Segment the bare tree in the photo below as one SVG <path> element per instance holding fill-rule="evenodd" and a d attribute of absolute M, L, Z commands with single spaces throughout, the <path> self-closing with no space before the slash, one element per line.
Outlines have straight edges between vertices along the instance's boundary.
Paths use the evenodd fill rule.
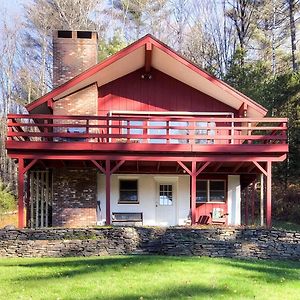
<path fill-rule="evenodd" d="M 7 114 L 10 113 L 18 112 L 18 105 L 15 98 L 17 89 L 16 80 L 16 73 L 20 65 L 19 51 L 21 47 L 20 38 L 23 26 L 23 24 L 16 17 L 13 23 L 9 19 L 5 11 L 1 11 L 0 36 L 1 41 L 0 48 L 0 86 L 1 96 L 0 105 L 1 109 L 0 117 L 1 121 L 0 128 L 0 153 L 1 155 L 0 160 L 1 170 L 0 174 L 1 178 L 6 185 L 10 185 L 13 189 L 15 186 L 16 168 L 14 163 L 7 156 L 5 148 L 5 144 L 7 129 Z"/>
<path fill-rule="evenodd" d="M 228 22 L 227 9 L 223 0 L 222 3 L 212 2 L 208 0 L 205 0 L 200 2 L 202 3 L 195 2 L 192 8 L 190 16 L 190 24 L 192 24 L 190 30 L 187 34 L 187 38 L 185 42 L 185 49 L 184 54 L 203 68 L 207 69 L 219 77 L 223 77 L 227 70 L 236 48 L 236 37 L 234 31 L 234 27 L 232 23 Z"/>
<path fill-rule="evenodd" d="M 248 43 L 251 37 L 256 26 L 258 8 L 261 4 L 260 1 L 254 0 L 227 0 L 228 9 L 227 14 L 234 24 L 238 38 L 240 51 L 241 51 L 241 65 L 245 64 L 244 63 L 244 56 L 247 49 Z"/>
<path fill-rule="evenodd" d="M 287 0 L 288 8 L 289 21 L 290 29 L 291 46 L 292 66 L 293 71 L 296 72 L 298 71 L 298 65 L 296 57 L 296 30 L 295 19 L 296 7 L 299 2 L 298 0 Z"/>

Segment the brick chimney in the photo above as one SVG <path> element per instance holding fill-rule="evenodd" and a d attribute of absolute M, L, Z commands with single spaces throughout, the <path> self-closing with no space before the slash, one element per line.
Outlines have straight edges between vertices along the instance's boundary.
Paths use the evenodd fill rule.
<path fill-rule="evenodd" d="M 60 30 L 54 32 L 53 39 L 53 87 L 56 88 L 94 65 L 97 63 L 97 33 L 89 31 L 70 31 Z M 95 83 L 66 96 L 54 102 L 53 107 L 53 114 L 58 115 L 97 115 L 98 99 L 98 91 L 97 84 Z"/>
<path fill-rule="evenodd" d="M 97 33 L 89 31 L 73 31 L 59 30 L 54 32 L 53 39 L 53 87 L 56 88 L 74 77 L 97 63 Z"/>

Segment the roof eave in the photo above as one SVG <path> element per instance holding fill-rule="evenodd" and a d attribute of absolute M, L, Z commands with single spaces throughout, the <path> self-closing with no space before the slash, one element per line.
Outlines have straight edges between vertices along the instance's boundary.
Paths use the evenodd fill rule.
<path fill-rule="evenodd" d="M 34 109 L 47 101 L 52 99 L 63 92 L 70 88 L 74 87 L 75 85 L 83 80 L 88 78 L 116 61 L 124 57 L 133 51 L 144 45 L 149 42 L 153 43 L 152 44 L 189 68 L 206 79 L 210 81 L 226 92 L 232 95 L 242 102 L 246 103 L 256 111 L 263 117 L 268 113 L 267 109 L 253 100 L 219 79 L 216 77 L 201 69 L 195 64 L 193 62 L 189 61 L 181 55 L 177 53 L 167 45 L 158 40 L 151 35 L 149 33 L 143 37 L 135 42 L 99 63 L 78 75 L 73 78 L 60 86 L 54 89 L 40 98 L 29 104 L 26 107 L 29 113 Z"/>

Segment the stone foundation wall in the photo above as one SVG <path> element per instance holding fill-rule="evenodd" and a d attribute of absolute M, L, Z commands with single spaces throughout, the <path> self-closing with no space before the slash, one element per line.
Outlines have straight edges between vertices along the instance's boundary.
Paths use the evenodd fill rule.
<path fill-rule="evenodd" d="M 96 225 L 96 208 L 97 200 L 96 202 L 97 188 L 97 174 L 95 169 L 67 169 L 64 168 L 60 169 L 54 169 L 53 174 L 53 189 L 52 212 L 52 225 L 57 227 L 61 226 L 68 227 L 93 226 Z"/>
<path fill-rule="evenodd" d="M 0 230 L 0 257 L 34 257 L 91 256 L 125 254 L 149 254 L 172 255 L 187 255 L 221 257 L 272 259 L 285 259 L 300 260 L 300 233 L 274 230 L 256 229 L 223 229 L 163 228 L 119 227 L 106 228 L 108 227 L 92 229 L 44 229 L 34 230 L 30 229 L 18 230 Z"/>

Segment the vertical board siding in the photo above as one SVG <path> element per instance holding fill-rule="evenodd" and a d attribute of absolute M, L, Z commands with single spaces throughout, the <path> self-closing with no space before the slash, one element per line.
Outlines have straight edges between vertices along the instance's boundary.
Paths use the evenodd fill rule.
<path fill-rule="evenodd" d="M 141 111 L 175 111 L 198 112 L 231 112 L 236 113 L 235 109 L 197 90 L 159 71 L 155 69 L 151 70 L 152 79 L 142 79 L 141 76 L 145 69 L 140 69 L 100 87 L 99 86 L 98 115 L 106 115 L 109 111 L 116 110 Z"/>
<path fill-rule="evenodd" d="M 211 223 L 211 214 L 213 210 L 213 208 L 221 208 L 224 210 L 224 214 L 226 214 L 228 212 L 228 208 L 227 201 L 226 202 L 214 203 L 208 203 L 210 202 L 205 203 L 197 204 L 196 211 L 196 222 L 198 222 L 201 216 L 202 217 L 207 216 L 208 218 L 208 223 Z"/>

